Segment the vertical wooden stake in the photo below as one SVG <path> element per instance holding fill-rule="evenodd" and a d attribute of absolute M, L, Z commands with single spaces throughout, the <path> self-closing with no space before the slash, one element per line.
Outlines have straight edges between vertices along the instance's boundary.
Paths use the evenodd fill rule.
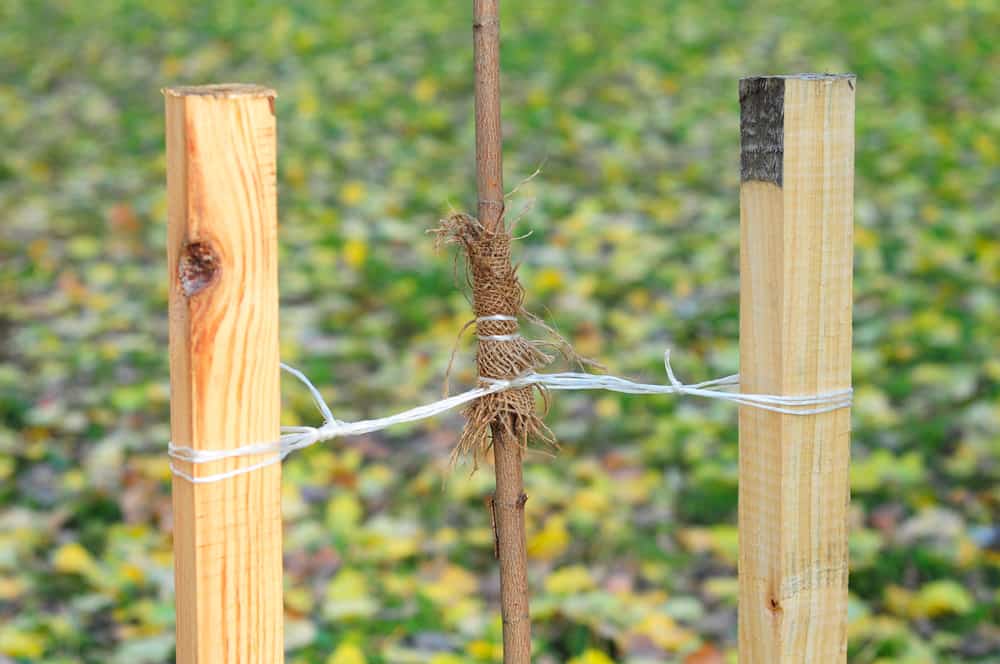
<path fill-rule="evenodd" d="M 741 123 L 741 224 L 740 371 L 742 392 L 804 395 L 850 387 L 851 376 L 852 251 L 855 79 L 848 75 L 799 75 L 749 78 L 740 81 Z M 740 414 L 739 469 L 739 654 L 741 664 L 829 664 L 846 661 L 846 613 L 847 603 L 850 410 L 846 409 L 813 416 L 781 415 L 743 407 Z"/>
<path fill-rule="evenodd" d="M 523 489 L 522 447 L 519 441 L 511 437 L 499 422 L 491 425 L 495 466 L 496 488 L 492 503 L 500 572 L 501 608 L 505 664 L 529 664 L 531 655 L 530 621 L 524 510 L 526 498 Z M 488 229 L 493 230 L 503 223 L 504 206 L 500 82 L 499 0 L 473 0 L 473 22 L 475 77 L 476 166 L 478 199 L 478 219 Z"/>
<path fill-rule="evenodd" d="M 171 429 L 173 442 L 201 449 L 222 449 L 278 439 L 280 410 L 279 380 L 276 191 L 276 141 L 273 91 L 256 86 L 224 85 L 166 89 L 166 102 Z M 173 491 L 178 664 L 280 664 L 283 660 L 282 531 L 280 507 L 280 465 L 275 465 L 216 483 L 196 484 L 175 477 Z M 205 465 L 180 464 L 184 471 L 199 476 L 261 462 L 263 458 L 241 458 Z"/>

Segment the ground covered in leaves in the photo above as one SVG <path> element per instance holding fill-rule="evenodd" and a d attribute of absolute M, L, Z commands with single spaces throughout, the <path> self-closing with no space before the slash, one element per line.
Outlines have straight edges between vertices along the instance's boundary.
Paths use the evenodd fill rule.
<path fill-rule="evenodd" d="M 173 625 L 166 330 L 165 212 L 162 85 L 245 80 L 279 90 L 282 354 L 317 382 L 341 419 L 379 415 L 437 398 L 454 335 L 470 315 L 447 253 L 436 253 L 425 231 L 453 209 L 468 209 L 474 201 L 470 6 L 425 0 L 334 2 L 60 2 L 5 2 L 0 13 L 0 467 L 0 662 L 148 664 L 172 661 Z M 513 201 L 515 208 L 533 201 L 517 250 L 530 307 L 617 374 L 662 381 L 662 352 L 671 345 L 680 376 L 697 381 L 737 370 L 738 137 L 737 78 L 748 73 L 811 71 L 857 72 L 857 204 L 851 564 L 850 661 L 860 663 L 1000 662 L 1000 547 L 997 520 L 1000 503 L 1000 88 L 996 83 L 1000 7 L 992 0 L 758 2 L 534 2 L 507 0 L 502 7 L 507 183 L 545 168 Z M 595 394 L 558 394 L 548 421 L 563 444 L 557 457 L 532 454 L 526 472 L 536 662 L 710 664 L 735 661 L 736 412 L 724 403 Z M 483 499 L 493 486 L 491 470 L 447 472 L 447 459 L 462 421 L 455 417 L 306 450 L 285 463 L 286 637 L 290 663 L 313 664 L 497 662 L 500 638 L 492 538 Z M 285 383 L 285 423 L 317 421 L 304 390 Z M 465 387 L 474 381 L 471 345 L 465 344 L 452 383 Z"/>

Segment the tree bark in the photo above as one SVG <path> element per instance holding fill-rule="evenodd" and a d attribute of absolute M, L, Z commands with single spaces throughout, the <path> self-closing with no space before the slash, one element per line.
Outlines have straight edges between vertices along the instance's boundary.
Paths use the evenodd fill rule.
<path fill-rule="evenodd" d="M 496 489 L 492 502 L 500 570 L 501 612 L 503 623 L 504 664 L 530 664 L 531 648 L 524 507 L 527 498 L 523 491 L 522 452 L 520 441 L 511 438 L 502 424 L 493 423 L 492 434 L 496 480 Z M 504 202 L 502 159 L 502 136 L 500 106 L 500 80 L 498 0 L 473 0 L 473 22 L 475 73 L 476 168 L 478 197 L 478 220 L 490 231 L 503 224 Z"/>

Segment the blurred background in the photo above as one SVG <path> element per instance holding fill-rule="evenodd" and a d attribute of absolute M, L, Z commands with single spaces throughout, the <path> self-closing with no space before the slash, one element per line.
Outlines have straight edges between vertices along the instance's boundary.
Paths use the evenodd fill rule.
<path fill-rule="evenodd" d="M 163 86 L 240 80 L 278 89 L 282 356 L 314 379 L 340 419 L 381 415 L 438 398 L 450 348 L 471 310 L 453 280 L 453 255 L 435 251 L 425 231 L 450 211 L 474 207 L 470 2 L 403 0 L 214 2 L 10 0 L 0 7 L 0 477 L 0 662 L 151 664 L 173 661 L 173 623 L 166 302 Z M 693 382 L 738 370 L 738 77 L 755 73 L 854 72 L 858 75 L 855 328 L 851 548 L 850 662 L 909 664 L 1000 661 L 1000 167 L 999 6 L 994 0 L 741 2 L 504 0 L 502 12 L 507 187 L 544 165 L 543 172 L 516 194 L 512 208 L 533 204 L 518 226 L 532 234 L 516 246 L 530 306 L 617 375 L 662 382 L 662 351 L 672 345 L 679 376 Z M 557 456 L 530 454 L 526 472 L 536 662 L 713 664 L 735 662 L 737 412 L 729 405 L 692 400 L 561 392 L 548 419 L 563 445 Z M 499 661 L 500 626 L 492 535 L 483 499 L 494 483 L 491 468 L 447 470 L 461 417 L 331 443 L 293 455 L 284 465 L 286 639 L 290 664 L 483 663 Z M 319 421 L 304 390 L 289 379 L 284 385 L 285 424 Z M 465 341 L 452 384 L 463 390 L 474 382 L 473 348 Z"/>

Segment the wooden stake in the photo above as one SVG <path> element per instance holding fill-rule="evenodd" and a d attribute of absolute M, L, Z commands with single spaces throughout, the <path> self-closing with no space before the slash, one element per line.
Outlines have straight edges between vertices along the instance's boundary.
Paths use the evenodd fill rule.
<path fill-rule="evenodd" d="M 741 266 L 740 325 L 741 389 L 746 392 L 800 396 L 849 387 L 851 377 L 852 252 L 855 79 L 846 75 L 800 75 L 750 78 L 740 81 L 741 121 Z M 743 407 L 740 414 L 739 473 L 739 652 L 741 664 L 828 664 L 846 661 L 846 613 L 847 603 L 850 410 L 846 409 L 814 416 L 781 415 Z"/>
<path fill-rule="evenodd" d="M 173 442 L 201 449 L 223 449 L 278 439 L 280 408 L 278 340 L 277 250 L 274 91 L 255 86 L 225 85 L 166 89 L 166 103 L 171 430 Z M 195 484 L 176 477 L 173 483 L 174 537 L 178 664 L 279 664 L 283 662 L 282 529 L 280 507 L 280 464 L 215 483 Z M 261 462 L 260 456 L 201 465 L 180 464 L 186 472 L 199 476 Z"/>
<path fill-rule="evenodd" d="M 527 498 L 523 490 L 522 449 L 519 441 L 510 438 L 502 425 L 493 424 L 492 431 L 496 484 L 492 507 L 495 521 L 496 543 L 500 569 L 501 605 L 505 664 L 529 664 L 531 655 L 530 622 L 524 508 Z M 478 198 L 478 219 L 488 229 L 495 229 L 503 223 L 504 199 L 502 161 L 502 137 L 500 103 L 500 52 L 498 0 L 473 0 L 473 21 L 475 76 L 476 165 Z"/>

